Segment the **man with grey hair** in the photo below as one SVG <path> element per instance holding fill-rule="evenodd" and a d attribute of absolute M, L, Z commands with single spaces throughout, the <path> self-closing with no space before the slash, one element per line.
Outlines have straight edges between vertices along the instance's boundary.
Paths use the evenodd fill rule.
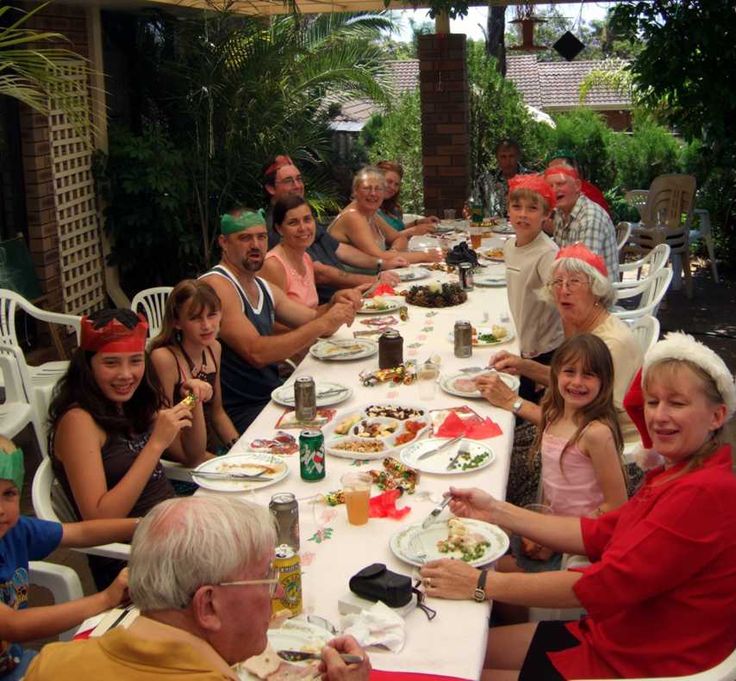
<path fill-rule="evenodd" d="M 205 496 L 167 500 L 156 506 L 140 523 L 131 546 L 129 591 L 132 600 L 142 613 L 128 629 L 115 628 L 98 638 L 70 643 L 55 643 L 44 647 L 26 674 L 27 681 L 95 679 L 137 681 L 147 681 L 164 675 L 177 681 L 239 679 L 232 666 L 262 652 L 267 644 L 267 631 L 271 615 L 271 598 L 278 585 L 278 574 L 271 568 L 276 536 L 273 521 L 267 509 L 240 500 Z M 367 681 L 371 666 L 361 647 L 349 636 L 332 640 L 322 651 L 322 676 L 332 681 Z M 363 663 L 346 665 L 339 656 L 340 651 L 360 655 Z"/>

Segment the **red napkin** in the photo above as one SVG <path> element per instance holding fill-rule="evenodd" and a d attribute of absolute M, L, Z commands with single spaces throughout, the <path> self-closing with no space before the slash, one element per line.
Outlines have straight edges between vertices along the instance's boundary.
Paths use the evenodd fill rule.
<path fill-rule="evenodd" d="M 401 494 L 401 490 L 396 489 L 386 491 L 379 495 L 371 498 L 369 502 L 369 517 L 389 517 L 395 519 L 400 519 L 410 512 L 410 507 L 406 506 L 400 509 L 396 509 L 396 502 Z"/>
<path fill-rule="evenodd" d="M 475 419 L 469 419 L 465 422 L 454 412 L 450 412 L 438 429 L 434 436 L 449 438 L 461 436 L 471 439 L 484 439 L 499 436 L 502 432 L 500 428 L 494 421 L 487 417 L 479 421 Z"/>
<path fill-rule="evenodd" d="M 383 295 L 395 295 L 395 291 L 393 287 L 387 284 L 383 283 L 377 286 L 372 292 L 371 297 Z"/>

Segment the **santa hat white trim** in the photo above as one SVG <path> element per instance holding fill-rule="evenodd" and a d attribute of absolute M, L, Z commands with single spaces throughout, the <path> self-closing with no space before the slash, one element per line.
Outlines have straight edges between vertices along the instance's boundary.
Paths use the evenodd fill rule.
<path fill-rule="evenodd" d="M 668 359 L 685 360 L 689 361 L 703 369 L 708 375 L 712 377 L 727 409 L 727 420 L 736 412 L 736 386 L 734 382 L 734 377 L 722 359 L 714 351 L 695 339 L 690 335 L 680 332 L 671 332 L 665 335 L 665 339 L 657 343 L 646 353 L 643 364 L 642 381 L 645 381 L 648 369 L 655 364 Z"/>

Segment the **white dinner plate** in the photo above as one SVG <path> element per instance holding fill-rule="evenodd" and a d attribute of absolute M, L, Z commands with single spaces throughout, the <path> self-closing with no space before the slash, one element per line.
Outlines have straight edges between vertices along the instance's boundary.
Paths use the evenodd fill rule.
<path fill-rule="evenodd" d="M 311 346 L 309 351 L 311 355 L 320 360 L 333 361 L 347 361 L 367 358 L 375 355 L 378 351 L 378 345 L 376 341 L 364 338 L 356 338 L 352 339 L 321 340 Z"/>
<path fill-rule="evenodd" d="M 481 340 L 480 336 L 493 333 L 491 327 L 478 327 L 477 329 L 478 333 L 473 335 L 473 348 L 480 348 L 491 347 L 506 343 L 514 339 L 515 334 L 512 328 L 504 326 L 507 332 L 507 335 L 500 339 L 492 341 L 488 340 Z M 449 332 L 447 337 L 449 342 L 454 343 L 454 330 L 453 332 Z"/>
<path fill-rule="evenodd" d="M 497 274 L 476 274 L 474 277 L 474 284 L 481 287 L 505 287 L 507 284 L 505 274 L 501 275 Z"/>
<path fill-rule="evenodd" d="M 396 557 L 408 564 L 421 567 L 424 562 L 444 558 L 461 559 L 461 552 L 441 553 L 437 546 L 438 541 L 446 539 L 448 535 L 448 520 L 439 520 L 424 530 L 420 524 L 410 526 L 399 531 L 390 538 L 390 548 Z M 474 567 L 478 567 L 490 564 L 505 554 L 509 546 L 509 538 L 502 529 L 494 525 L 477 520 L 464 518 L 462 521 L 472 533 L 480 535 L 489 543 L 484 552 L 480 557 L 468 563 Z"/>
<path fill-rule="evenodd" d="M 259 489 L 276 484 L 287 476 L 289 471 L 284 459 L 278 456 L 259 452 L 246 452 L 248 453 L 229 454 L 206 461 L 192 471 L 192 476 L 195 482 L 203 488 L 216 491 L 239 492 Z M 254 474 L 259 473 L 259 466 L 269 466 L 275 469 L 273 473 L 265 473 L 263 481 L 220 479 L 196 476 L 198 471 L 225 473 L 230 472 Z"/>
<path fill-rule="evenodd" d="M 440 377 L 440 387 L 449 394 L 461 397 L 478 399 L 482 397 L 480 392 L 474 389 L 472 390 L 462 389 L 464 388 L 455 384 L 458 379 L 471 380 L 481 374 L 486 373 L 490 373 L 491 369 L 487 372 L 483 371 L 474 374 L 470 374 L 466 372 L 459 372 Z M 519 377 L 500 372 L 496 372 L 499 377 L 514 391 L 518 390 L 520 382 Z"/>
<path fill-rule="evenodd" d="M 423 453 L 446 442 L 447 438 L 431 438 L 410 444 L 401 451 L 400 458 L 401 462 L 420 471 L 444 475 L 456 475 L 475 471 L 491 465 L 495 459 L 495 454 L 489 446 L 469 439 L 463 439 L 458 443 L 423 459 L 418 459 Z M 469 453 L 460 457 L 452 470 L 446 469 L 461 447 Z"/>
<path fill-rule="evenodd" d="M 497 225 L 492 226 L 491 231 L 499 234 L 510 235 L 514 234 L 514 230 L 512 226 L 509 222 L 505 221 Z"/>
<path fill-rule="evenodd" d="M 350 398 L 353 393 L 353 389 L 337 383 L 322 382 L 315 383 L 316 405 L 319 408 L 338 404 Z M 294 383 L 277 387 L 271 394 L 271 398 L 278 404 L 288 407 L 295 407 L 294 388 Z"/>
<path fill-rule="evenodd" d="M 425 268 L 419 267 L 405 267 L 403 268 L 399 268 L 392 270 L 395 274 L 397 274 L 402 282 L 407 281 L 414 281 L 427 278 L 431 275 L 431 272 Z"/>
<path fill-rule="evenodd" d="M 269 629 L 267 633 L 269 643 L 274 651 L 285 650 L 292 650 L 319 653 L 324 646 L 335 636 L 323 628 L 305 621 L 295 620 L 287 620 L 280 628 Z M 239 665 L 234 668 L 241 681 L 258 681 L 258 677 L 251 674 Z M 295 662 L 290 664 L 301 666 L 315 665 L 315 662 Z"/>
<path fill-rule="evenodd" d="M 357 310 L 357 314 L 387 314 L 398 310 L 401 305 L 402 304 L 394 300 L 384 299 L 383 300 L 383 304 L 378 307 L 373 307 L 375 304 L 375 299 L 365 299 L 361 308 Z"/>

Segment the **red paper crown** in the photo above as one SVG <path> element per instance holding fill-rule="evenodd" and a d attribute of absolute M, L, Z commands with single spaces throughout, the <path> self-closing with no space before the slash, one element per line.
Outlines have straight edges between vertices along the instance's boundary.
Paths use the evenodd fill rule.
<path fill-rule="evenodd" d="M 288 155 L 277 155 L 274 160 L 267 168 L 264 173 L 266 177 L 275 172 L 280 168 L 289 165 L 295 165 L 292 160 Z"/>
<path fill-rule="evenodd" d="M 544 198 L 548 205 L 550 210 L 554 209 L 556 205 L 556 195 L 549 183 L 540 174 L 518 174 L 508 180 L 509 193 L 519 189 L 526 189 L 538 193 Z"/>
<path fill-rule="evenodd" d="M 591 251 L 581 241 L 565 247 L 558 251 L 556 258 L 558 260 L 565 258 L 573 258 L 584 262 L 590 266 L 602 275 L 606 280 L 608 277 L 608 271 L 604 259 Z"/>
<path fill-rule="evenodd" d="M 573 168 L 568 166 L 562 165 L 556 165 L 548 168 L 544 171 L 544 176 L 546 178 L 552 175 L 560 174 L 568 176 L 575 180 L 580 180 L 578 172 Z"/>
<path fill-rule="evenodd" d="M 138 314 L 139 322 L 134 328 L 130 329 L 116 319 L 112 319 L 106 325 L 99 328 L 94 328 L 94 322 L 87 316 L 83 316 L 81 322 L 81 335 L 80 348 L 87 351 L 96 352 L 144 352 L 148 328 L 148 323 L 142 315 Z"/>

